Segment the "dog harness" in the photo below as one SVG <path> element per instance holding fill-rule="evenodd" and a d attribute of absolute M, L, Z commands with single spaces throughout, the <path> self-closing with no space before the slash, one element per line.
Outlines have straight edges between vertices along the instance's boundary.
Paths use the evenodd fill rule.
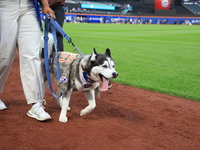
<path fill-rule="evenodd" d="M 68 90 L 73 87 L 73 91 L 77 91 L 77 89 L 75 85 L 75 78 L 79 79 L 79 73 L 80 75 L 79 68 L 81 59 L 82 59 L 80 55 L 78 54 L 71 53 L 67 52 L 59 52 L 56 57 L 56 54 L 52 54 L 51 56 L 50 67 L 50 72 L 53 73 L 54 76 L 56 76 L 56 59 L 54 58 L 58 57 L 59 64 L 60 70 L 60 74 L 61 76 L 59 81 L 58 84 L 59 89 L 63 96 L 67 94 L 67 90 Z M 86 90 L 96 84 L 99 84 L 99 82 L 96 82 L 91 80 L 87 77 L 87 73 L 85 70 L 83 73 L 83 77 L 82 81 L 83 89 Z"/>

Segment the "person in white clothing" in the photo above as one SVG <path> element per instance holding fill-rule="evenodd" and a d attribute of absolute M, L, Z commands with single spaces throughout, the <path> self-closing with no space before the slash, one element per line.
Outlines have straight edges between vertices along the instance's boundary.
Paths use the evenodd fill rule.
<path fill-rule="evenodd" d="M 42 33 L 40 28 L 35 6 L 35 4 L 39 3 L 35 0 L 0 0 L 0 94 L 3 94 L 3 89 L 5 85 L 7 79 L 14 59 L 16 47 L 17 47 L 19 55 L 20 65 L 20 75 L 22 83 L 24 93 L 28 104 L 32 104 L 31 109 L 27 113 L 27 115 L 40 121 L 51 119 L 51 117 L 48 113 L 44 111 L 44 106 L 41 104 L 45 101 L 44 98 L 44 94 L 45 90 L 44 83 L 41 66 L 41 61 L 39 57 L 39 53 L 41 37 Z M 47 0 L 40 0 L 40 2 L 43 7 L 43 14 L 49 14 L 55 20 L 55 16 L 53 10 L 49 6 Z M 7 109 L 4 102 L 0 100 L 0 110 Z"/>

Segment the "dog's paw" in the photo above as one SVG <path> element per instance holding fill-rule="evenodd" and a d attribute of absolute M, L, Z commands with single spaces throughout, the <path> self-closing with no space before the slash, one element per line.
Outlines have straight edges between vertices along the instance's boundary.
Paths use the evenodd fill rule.
<path fill-rule="evenodd" d="M 86 115 L 85 114 L 83 110 L 82 109 L 80 112 L 80 116 Z"/>
<path fill-rule="evenodd" d="M 86 115 L 87 114 L 91 112 L 92 111 L 89 111 L 85 109 L 84 109 L 80 111 L 80 116 Z"/>
<path fill-rule="evenodd" d="M 59 119 L 60 122 L 65 123 L 69 120 L 68 119 L 66 116 L 60 116 Z"/>

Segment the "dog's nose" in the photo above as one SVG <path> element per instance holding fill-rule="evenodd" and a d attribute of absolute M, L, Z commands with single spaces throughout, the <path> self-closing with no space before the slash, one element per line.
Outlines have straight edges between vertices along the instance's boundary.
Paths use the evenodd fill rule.
<path fill-rule="evenodd" d="M 113 74 L 112 72 L 113 78 L 117 78 L 118 74 L 117 72 L 113 72 Z"/>

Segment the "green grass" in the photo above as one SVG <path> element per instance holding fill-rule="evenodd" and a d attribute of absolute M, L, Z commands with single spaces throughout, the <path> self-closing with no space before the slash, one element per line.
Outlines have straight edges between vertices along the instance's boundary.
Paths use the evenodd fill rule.
<path fill-rule="evenodd" d="M 84 54 L 88 54 L 92 53 L 94 47 L 100 53 L 104 53 L 106 48 L 110 48 L 114 59 L 116 63 L 116 69 L 119 73 L 118 79 L 113 80 L 115 82 L 140 88 L 176 96 L 198 101 L 200 101 L 200 26 L 172 25 L 140 25 L 118 24 L 74 24 L 66 23 L 63 28 L 68 35 L 73 39 L 73 41 Z M 65 40 L 65 51 L 73 51 L 73 47 Z"/>

